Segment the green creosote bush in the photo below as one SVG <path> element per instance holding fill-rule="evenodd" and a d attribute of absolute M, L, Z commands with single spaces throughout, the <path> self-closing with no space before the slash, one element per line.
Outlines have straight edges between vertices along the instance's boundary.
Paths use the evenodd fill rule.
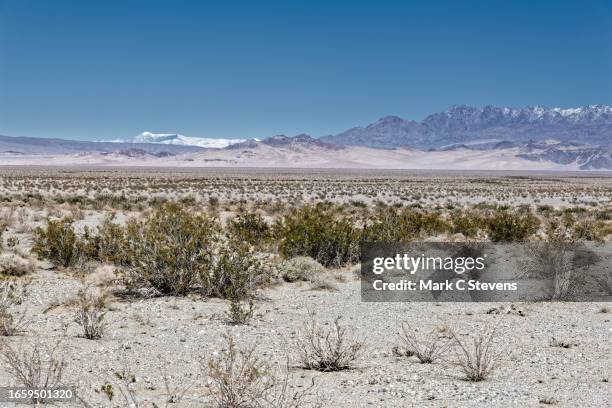
<path fill-rule="evenodd" d="M 272 281 L 272 273 L 267 273 L 263 261 L 257 258 L 250 244 L 233 235 L 226 239 L 221 239 L 219 227 L 215 219 L 188 212 L 179 204 L 167 203 L 161 205 L 152 215 L 142 221 L 130 220 L 124 227 L 113 223 L 110 217 L 94 233 L 86 229 L 84 251 L 90 259 L 112 263 L 120 267 L 120 273 L 129 289 L 145 286 L 152 287 L 164 295 L 185 295 L 198 288 L 203 295 L 229 299 L 239 306 L 250 301 L 256 288 Z"/>
<path fill-rule="evenodd" d="M 482 217 L 475 213 L 471 212 L 454 211 L 451 215 L 452 229 L 452 233 L 460 233 L 467 237 L 473 237 L 477 236 L 479 231 L 485 227 L 485 222 Z"/>
<path fill-rule="evenodd" d="M 244 212 L 229 220 L 227 227 L 227 229 L 230 235 L 243 240 L 254 246 L 262 246 L 271 240 L 272 236 L 271 227 L 266 222 L 260 214 L 254 213 Z"/>
<path fill-rule="evenodd" d="M 497 210 L 485 220 L 490 239 L 494 242 L 512 242 L 524 240 L 536 232 L 540 224 L 539 220 L 531 212 L 526 212 L 522 214 L 514 213 L 504 210 Z"/>
<path fill-rule="evenodd" d="M 55 266 L 68 267 L 75 265 L 80 258 L 83 246 L 81 241 L 77 235 L 73 226 L 73 220 L 69 218 L 65 218 L 61 220 L 48 220 L 46 228 L 39 227 L 35 229 L 33 238 L 34 242 L 31 250 L 40 257 L 50 260 Z"/>
<path fill-rule="evenodd" d="M 229 319 L 230 323 L 236 325 L 243 325 L 248 324 L 251 320 L 255 312 L 255 306 L 253 298 L 247 301 L 243 301 L 238 299 L 230 299 L 230 302 L 227 314 Z"/>
<path fill-rule="evenodd" d="M 362 239 L 369 242 L 409 242 L 424 235 L 430 235 L 447 231 L 451 228 L 446 221 L 438 214 L 434 212 L 425 212 L 411 208 L 378 207 L 372 219 L 372 223 L 365 223 Z"/>
<path fill-rule="evenodd" d="M 97 261 L 113 263 L 117 265 L 129 265 L 130 261 L 129 256 L 129 251 L 126 251 L 127 243 L 126 232 L 123 227 L 113 222 L 113 216 L 111 215 L 105 219 L 103 223 L 97 227 L 96 234 L 86 228 L 83 236 L 84 242 L 83 253 L 86 258 Z"/>
<path fill-rule="evenodd" d="M 587 219 L 583 219 L 575 223 L 573 227 L 573 233 L 575 238 L 588 241 L 592 241 L 600 243 L 605 242 L 605 238 L 612 232 L 612 228 L 601 221 L 595 221 Z"/>
<path fill-rule="evenodd" d="M 126 269 L 126 277 L 129 285 L 146 283 L 165 295 L 185 295 L 197 285 L 201 276 L 205 276 L 211 268 L 213 244 L 217 238 L 218 227 L 215 220 L 185 211 L 179 204 L 167 203 L 161 205 L 155 213 L 144 221 L 131 220 L 126 226 L 125 237 L 125 263 L 129 265 Z"/>
<path fill-rule="evenodd" d="M 275 225 L 275 234 L 278 240 L 279 253 L 286 258 L 292 258 L 298 256 L 309 256 L 327 267 L 336 267 L 357 261 L 359 254 L 359 243 L 361 235 L 360 231 L 349 218 L 337 216 L 332 206 L 323 204 L 307 205 L 295 209 L 278 221 Z"/>
<path fill-rule="evenodd" d="M 227 242 L 220 243 L 209 268 L 200 275 L 202 292 L 206 296 L 214 296 L 235 301 L 247 301 L 253 297 L 257 288 L 271 282 L 273 275 L 266 273 L 267 268 L 264 262 L 257 258 L 251 246 L 247 243 L 230 238 Z"/>

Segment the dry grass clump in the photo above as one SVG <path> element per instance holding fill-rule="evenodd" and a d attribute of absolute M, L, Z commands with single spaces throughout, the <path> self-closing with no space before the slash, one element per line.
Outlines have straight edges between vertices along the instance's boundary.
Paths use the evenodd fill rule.
<path fill-rule="evenodd" d="M 208 389 L 218 408 L 250 408 L 254 407 L 285 408 L 295 408 L 313 406 L 319 406 L 314 399 L 312 393 L 314 383 L 299 392 L 294 391 L 289 376 L 288 363 L 285 370 L 276 370 L 269 364 L 257 356 L 255 347 L 241 349 L 236 345 L 232 335 L 228 333 L 223 336 L 227 347 L 218 357 L 211 359 L 207 362 Z"/>
<path fill-rule="evenodd" d="M 456 358 L 455 364 L 461 368 L 467 380 L 475 382 L 485 381 L 496 367 L 497 356 L 492 349 L 493 345 L 493 340 L 495 333 L 494 328 L 484 334 L 472 339 L 472 344 L 463 341 L 458 337 L 454 331 L 452 335 L 455 342 Z"/>
<path fill-rule="evenodd" d="M 427 364 L 433 363 L 437 360 L 444 356 L 451 346 L 452 341 L 433 334 L 430 339 L 420 338 L 417 335 L 417 331 L 411 328 L 407 322 L 402 322 L 402 330 L 399 336 L 406 350 L 406 355 L 413 355 L 417 357 L 420 363 Z"/>
<path fill-rule="evenodd" d="M 578 345 L 577 343 L 573 343 L 568 341 L 557 339 L 553 337 L 552 337 L 549 342 L 549 346 L 551 347 L 562 348 L 568 349 Z"/>
<path fill-rule="evenodd" d="M 337 285 L 333 282 L 328 279 L 322 277 L 320 278 L 314 279 L 311 284 L 311 289 L 314 290 L 325 291 L 334 292 L 339 290 Z"/>
<path fill-rule="evenodd" d="M 82 330 L 84 338 L 92 340 L 100 339 L 103 335 L 108 325 L 105 319 L 105 312 L 103 311 L 105 306 L 105 296 L 93 293 L 89 288 L 79 290 L 75 304 L 77 309 L 74 320 L 78 323 Z"/>
<path fill-rule="evenodd" d="M 14 336 L 23 330 L 27 323 L 26 316 L 26 309 L 22 306 L 27 293 L 27 285 L 9 281 L 2 281 L 0 284 L 0 336 Z"/>
<path fill-rule="evenodd" d="M 335 319 L 332 328 L 326 329 L 320 326 L 316 320 L 313 314 L 311 318 L 305 323 L 304 328 L 297 339 L 296 344 L 302 365 L 305 368 L 325 372 L 340 371 L 350 369 L 355 360 L 357 359 L 363 347 L 363 343 L 354 340 L 345 327 L 341 326 L 339 317 Z"/>
<path fill-rule="evenodd" d="M 129 369 L 123 369 L 114 372 L 112 377 L 108 379 L 100 386 L 94 389 L 95 394 L 102 398 L 104 403 L 95 405 L 90 401 L 85 401 L 85 398 L 77 396 L 80 403 L 87 408 L 92 408 L 100 406 L 117 407 L 144 408 L 158 408 L 162 407 L 167 408 L 180 403 L 193 386 L 193 382 L 186 382 L 182 378 L 180 384 L 173 381 L 167 371 L 167 364 L 162 356 L 155 356 L 163 361 L 160 371 L 160 375 L 164 386 L 163 402 L 155 402 L 150 400 L 146 400 L 140 393 L 137 387 L 138 381 L 135 374 Z"/>
<path fill-rule="evenodd" d="M 307 281 L 313 282 L 326 272 L 326 268 L 311 257 L 303 256 L 300 256 L 284 261 L 280 266 L 282 277 L 286 282 Z"/>
<path fill-rule="evenodd" d="M 337 286 L 331 281 L 332 275 L 328 273 L 327 269 L 315 260 L 309 257 L 300 256 L 282 262 L 279 267 L 283 281 L 290 282 L 302 281 L 311 283 L 311 289 L 316 290 L 334 291 L 338 290 Z M 335 279 L 342 279 L 338 274 Z"/>
<path fill-rule="evenodd" d="M 33 273 L 35 269 L 35 263 L 30 259 L 25 258 L 15 253 L 10 252 L 6 253 L 0 254 L 0 275 L 11 276 L 17 277 L 22 276 Z"/>
<path fill-rule="evenodd" d="M 560 401 L 553 397 L 544 397 L 539 399 L 539 403 L 541 404 L 550 405 L 555 405 L 559 403 Z"/>
<path fill-rule="evenodd" d="M 57 343 L 54 347 L 50 348 L 37 344 L 30 348 L 23 347 L 18 349 L 11 346 L 5 341 L 0 341 L 0 357 L 3 361 L 5 370 L 12 378 L 15 384 L 21 386 L 34 389 L 52 389 L 63 385 L 62 380 L 63 375 L 66 364 L 60 356 L 62 352 L 59 348 L 61 343 Z M 34 398 L 30 401 L 35 404 L 45 402 L 41 399 Z"/>

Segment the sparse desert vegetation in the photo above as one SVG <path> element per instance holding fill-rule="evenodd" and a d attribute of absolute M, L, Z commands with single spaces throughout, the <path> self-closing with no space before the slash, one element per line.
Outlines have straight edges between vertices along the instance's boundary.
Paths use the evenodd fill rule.
<path fill-rule="evenodd" d="M 1 386 L 30 383 L 65 384 L 76 389 L 80 399 L 73 406 L 109 407 L 122 406 L 230 407 L 489 406 L 555 404 L 561 406 L 605 406 L 611 392 L 600 379 L 609 377 L 610 336 L 609 307 L 603 297 L 594 302 L 531 302 L 490 304 L 449 302 L 369 303 L 360 301 L 360 282 L 353 271 L 359 260 L 361 242 L 496 242 L 528 248 L 522 273 L 556 278 L 549 299 L 566 300 L 576 284 L 591 284 L 590 290 L 609 293 L 610 275 L 576 275 L 577 266 L 591 265 L 593 254 L 609 260 L 612 228 L 612 178 L 599 174 L 537 175 L 464 173 L 234 170 L 0 169 L 0 326 Z"/>

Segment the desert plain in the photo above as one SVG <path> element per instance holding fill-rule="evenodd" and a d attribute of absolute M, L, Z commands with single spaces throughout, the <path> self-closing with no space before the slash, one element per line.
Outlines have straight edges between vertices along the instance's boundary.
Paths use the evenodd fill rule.
<path fill-rule="evenodd" d="M 612 238 L 612 176 L 605 172 L 484 172 L 246 169 L 209 169 L 42 167 L 0 167 L 0 275 L 3 283 L 0 299 L 0 386 L 45 385 L 70 387 L 78 397 L 54 406 L 121 407 L 609 407 L 612 403 L 612 306 L 609 301 L 612 266 L 607 257 L 598 267 L 608 274 L 591 283 L 596 291 L 592 301 L 574 302 L 559 298 L 520 302 L 363 302 L 360 293 L 359 241 L 372 240 L 503 242 L 557 251 L 571 242 L 606 253 Z"/>

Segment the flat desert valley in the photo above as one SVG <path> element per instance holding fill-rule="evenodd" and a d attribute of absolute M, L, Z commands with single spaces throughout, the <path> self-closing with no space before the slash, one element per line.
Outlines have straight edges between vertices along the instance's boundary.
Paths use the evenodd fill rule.
<path fill-rule="evenodd" d="M 607 407 L 612 400 L 612 305 L 609 301 L 612 282 L 612 175 L 606 172 L 436 171 L 145 168 L 0 166 L 0 385 L 69 386 L 79 397 L 56 406 L 130 407 Z M 497 243 L 529 249 L 527 272 L 548 273 L 571 284 L 538 301 L 500 302 L 362 302 L 358 244 L 364 241 L 392 241 Z M 570 245 L 579 245 L 598 255 L 595 279 L 562 260 Z M 572 285 L 589 285 L 590 301 L 568 302 Z"/>

